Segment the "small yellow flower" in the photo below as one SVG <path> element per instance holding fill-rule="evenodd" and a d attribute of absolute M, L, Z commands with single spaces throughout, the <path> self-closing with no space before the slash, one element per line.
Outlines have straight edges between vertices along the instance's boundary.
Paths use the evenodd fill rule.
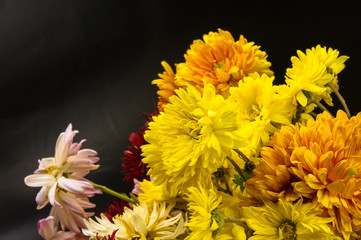
<path fill-rule="evenodd" d="M 229 32 L 218 29 L 218 32 L 212 32 L 203 36 L 203 40 L 195 40 L 185 55 L 185 63 L 181 63 L 177 65 L 177 71 L 176 78 L 181 83 L 187 83 L 192 85 L 202 91 L 205 84 L 209 83 L 215 86 L 218 93 L 226 97 L 229 95 L 228 90 L 230 86 L 236 86 L 240 80 L 252 73 L 257 72 L 261 74 L 264 73 L 270 76 L 274 74 L 269 68 L 272 64 L 266 60 L 267 56 L 265 52 L 259 50 L 260 46 L 255 46 L 253 42 L 249 42 L 241 35 L 236 42 Z"/>
<path fill-rule="evenodd" d="M 88 229 L 82 229 L 82 233 L 93 238 L 93 239 L 100 238 L 104 238 L 111 235 L 115 230 L 115 240 L 144 239 L 152 240 L 157 239 L 171 240 L 176 238 L 185 232 L 185 221 L 181 212 L 180 212 L 173 217 L 171 211 L 174 205 L 159 204 L 155 203 L 151 212 L 149 212 L 147 206 L 143 201 L 138 205 L 133 205 L 133 209 L 124 208 L 124 213 L 121 215 L 116 215 L 113 219 L 113 224 L 105 215 L 101 214 L 101 217 L 95 217 L 96 222 L 91 218 L 83 220 L 87 228 Z"/>
<path fill-rule="evenodd" d="M 148 164 L 150 177 L 155 178 L 154 185 L 162 185 L 166 194 L 173 197 L 177 195 L 179 191 L 185 193 L 188 187 L 197 185 L 197 182 L 209 185 L 211 178 L 211 174 L 216 171 L 223 163 L 225 157 L 229 155 L 233 148 L 240 148 L 244 143 L 241 139 L 235 132 L 238 128 L 237 121 L 236 102 L 225 99 L 220 95 L 216 95 L 215 87 L 210 84 L 206 84 L 203 94 L 190 85 L 187 90 L 181 89 L 176 90 L 178 96 L 174 96 L 170 98 L 171 103 L 166 105 L 164 111 L 157 116 L 153 117 L 153 121 L 149 125 L 149 130 L 146 131 L 144 138 L 149 144 L 142 145 L 143 157 L 143 162 Z"/>
<path fill-rule="evenodd" d="M 209 240 L 213 239 L 213 234 L 216 234 L 222 227 L 222 222 L 223 220 L 219 214 L 217 208 L 222 200 L 221 196 L 218 196 L 213 189 L 206 190 L 200 185 L 198 185 L 198 188 L 194 187 L 190 187 L 187 194 L 185 199 L 189 202 L 188 207 L 190 214 L 190 218 L 189 223 L 186 224 L 189 228 L 191 232 L 185 239 L 188 240 L 196 240 L 201 239 L 205 240 L 209 239 Z"/>
<path fill-rule="evenodd" d="M 274 203 L 270 201 L 266 201 L 262 207 L 244 207 L 243 212 L 248 226 L 254 231 L 253 236 L 249 240 L 281 239 L 288 240 L 298 240 L 321 239 L 334 239 L 334 235 L 327 223 L 331 223 L 332 219 L 319 217 L 317 215 L 319 212 L 311 210 L 311 204 L 302 204 L 302 200 L 299 200 L 295 205 L 283 199 L 279 199 L 278 203 Z"/>
<path fill-rule="evenodd" d="M 294 56 L 291 58 L 292 64 L 292 68 L 288 68 L 286 74 L 286 81 L 288 85 L 292 86 L 297 90 L 296 97 L 297 101 L 303 106 L 306 106 L 310 101 L 315 100 L 319 101 L 321 99 L 325 100 L 327 104 L 332 105 L 332 99 L 330 95 L 332 91 L 326 84 L 331 84 L 338 90 L 338 84 L 337 75 L 342 71 L 345 66 L 344 63 L 349 57 L 343 56 L 338 57 L 339 53 L 338 51 L 331 48 L 327 49 L 318 45 L 317 46 L 306 50 L 306 54 L 299 50 L 297 51 L 298 57 Z"/>
<path fill-rule="evenodd" d="M 242 82 L 238 82 L 238 87 L 234 87 L 230 88 L 231 97 L 235 99 L 239 104 L 238 112 L 240 112 L 239 117 L 240 126 L 239 134 L 249 141 L 251 146 L 257 149 L 269 140 L 269 136 L 279 130 L 280 126 L 290 124 L 292 119 L 295 106 L 279 97 L 273 84 L 274 77 L 268 77 L 266 74 L 260 75 L 256 73 L 248 77 L 245 77 Z"/>

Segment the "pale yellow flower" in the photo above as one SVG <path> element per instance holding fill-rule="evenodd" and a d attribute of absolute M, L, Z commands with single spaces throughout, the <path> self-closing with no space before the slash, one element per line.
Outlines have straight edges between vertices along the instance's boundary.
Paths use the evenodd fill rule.
<path fill-rule="evenodd" d="M 91 239 L 104 238 L 111 235 L 115 230 L 115 240 L 143 239 L 147 239 L 151 240 L 155 239 L 170 240 L 174 239 L 185 232 L 186 228 L 185 227 L 186 222 L 181 212 L 177 213 L 173 216 L 171 211 L 174 205 L 158 204 L 156 202 L 150 212 L 145 202 L 142 202 L 138 205 L 133 205 L 133 210 L 125 207 L 122 215 L 116 215 L 113 219 L 112 223 L 105 215 L 101 214 L 101 217 L 95 217 L 96 222 L 91 218 L 83 220 L 87 228 L 82 229 L 84 235 L 91 237 Z"/>

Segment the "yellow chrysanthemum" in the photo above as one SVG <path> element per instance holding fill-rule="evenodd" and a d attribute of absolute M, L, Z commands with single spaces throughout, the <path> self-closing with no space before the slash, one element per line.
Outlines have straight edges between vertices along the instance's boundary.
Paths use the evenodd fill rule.
<path fill-rule="evenodd" d="M 240 112 L 239 119 L 241 127 L 239 131 L 239 134 L 249 141 L 251 146 L 256 149 L 258 148 L 269 140 L 269 136 L 278 130 L 281 125 L 287 125 L 291 123 L 295 106 L 281 98 L 278 95 L 275 91 L 273 84 L 274 77 L 269 77 L 265 74 L 260 75 L 255 73 L 239 82 L 237 87 L 230 88 L 230 94 L 239 104 L 238 112 Z"/>
<path fill-rule="evenodd" d="M 190 187 L 187 194 L 185 199 L 189 202 L 188 207 L 189 212 L 190 210 L 190 216 L 189 221 L 186 225 L 191 230 L 190 234 L 184 239 L 189 240 L 197 240 L 201 239 L 206 240 L 213 240 L 213 234 L 215 234 L 222 228 L 222 224 L 223 220 L 219 214 L 216 210 L 222 200 L 221 196 L 218 196 L 213 189 L 206 190 L 199 184 L 197 188 L 195 187 Z"/>
<path fill-rule="evenodd" d="M 317 217 L 318 212 L 311 209 L 311 204 L 302 204 L 302 200 L 299 200 L 295 205 L 283 199 L 281 199 L 276 203 L 269 201 L 265 201 L 264 206 L 256 207 L 246 207 L 242 209 L 248 226 L 254 231 L 253 236 L 249 240 L 281 239 L 288 240 L 300 240 L 323 239 L 334 239 L 334 235 L 327 223 L 329 223 L 333 220 L 330 218 Z"/>
<path fill-rule="evenodd" d="M 318 115 L 316 120 L 310 120 L 305 124 L 290 125 L 282 128 L 269 143 L 269 147 L 264 147 L 261 152 L 262 156 L 259 167 L 253 171 L 253 177 L 246 182 L 247 192 L 255 198 L 267 199 L 275 201 L 279 198 L 285 198 L 292 201 L 300 197 L 312 202 L 315 209 L 320 209 L 333 218 L 333 226 L 347 239 L 361 233 L 361 113 L 349 120 L 344 112 L 339 110 L 335 119 L 326 112 Z"/>
<path fill-rule="evenodd" d="M 305 54 L 299 50 L 297 51 L 298 57 L 294 56 L 291 58 L 292 64 L 292 68 L 287 69 L 286 76 L 286 81 L 288 85 L 292 85 L 297 91 L 296 99 L 302 106 L 306 106 L 309 101 L 322 99 L 326 101 L 327 104 L 332 105 L 332 99 L 330 95 L 332 91 L 326 84 L 331 84 L 338 90 L 338 84 L 337 75 L 342 71 L 345 66 L 344 63 L 348 58 L 347 56 L 342 56 L 338 57 L 339 53 L 338 51 L 331 48 L 327 49 L 318 45 L 317 46 L 306 50 L 306 54 Z"/>
<path fill-rule="evenodd" d="M 162 112 L 164 108 L 164 105 L 169 103 L 169 97 L 175 95 L 175 90 L 179 88 L 180 86 L 178 82 L 175 78 L 175 75 L 172 69 L 167 62 L 163 61 L 161 63 L 163 67 L 166 71 L 161 74 L 157 74 L 160 78 L 152 81 L 152 84 L 156 84 L 158 86 L 159 90 L 157 91 L 158 97 L 158 112 Z"/>
<path fill-rule="evenodd" d="M 303 123 L 312 118 L 313 118 L 311 114 L 314 110 L 317 105 L 313 103 L 311 103 L 305 106 L 304 107 L 298 104 L 296 97 L 299 92 L 299 89 L 295 86 L 293 85 L 289 86 L 291 85 L 281 84 L 283 85 L 274 86 L 276 92 L 279 99 L 279 100 L 283 101 L 288 104 L 288 105 L 293 107 L 293 114 L 292 121 L 294 122 L 298 122 Z"/>
<path fill-rule="evenodd" d="M 147 163 L 150 168 L 149 173 L 152 178 L 155 178 L 154 185 L 161 185 L 168 195 L 175 196 L 179 191 L 186 192 L 186 189 L 191 186 L 196 186 L 197 182 L 206 184 L 210 183 L 211 175 L 214 172 L 222 165 L 225 157 L 230 154 L 232 149 L 242 146 L 243 142 L 234 132 L 238 130 L 237 121 L 236 102 L 224 99 L 221 95 L 217 95 L 213 85 L 209 84 L 205 86 L 203 94 L 199 93 L 194 87 L 190 86 L 186 90 L 182 89 L 176 90 L 177 95 L 170 98 L 170 104 L 165 105 L 164 112 L 153 118 L 153 122 L 150 122 L 149 127 L 144 136 L 145 140 L 149 143 L 142 146 L 143 155 L 144 157 L 143 162 Z"/>
<path fill-rule="evenodd" d="M 176 200 L 175 198 L 170 196 L 164 191 L 163 190 L 161 186 L 154 185 L 154 181 L 149 181 L 145 179 L 141 182 L 139 182 L 140 186 L 140 188 L 142 192 L 138 194 L 138 200 L 146 203 L 148 207 L 151 207 L 154 203 L 155 202 L 157 203 L 166 202 L 169 204 L 173 204 L 177 201 Z"/>
<path fill-rule="evenodd" d="M 185 63 L 181 63 L 177 65 L 177 71 L 176 78 L 181 82 L 186 82 L 195 86 L 201 91 L 205 83 L 212 83 L 216 88 L 216 92 L 228 98 L 228 90 L 230 86 L 236 86 L 240 80 L 252 73 L 257 72 L 261 74 L 264 73 L 270 76 L 274 74 L 269 68 L 272 64 L 266 60 L 267 56 L 265 52 L 259 50 L 260 46 L 255 46 L 253 42 L 249 42 L 241 35 L 237 42 L 229 32 L 218 29 L 218 32 L 211 32 L 203 37 L 203 41 L 199 39 L 194 41 L 185 55 Z"/>
<path fill-rule="evenodd" d="M 174 205 L 158 204 L 154 203 L 153 211 L 149 213 L 147 205 L 143 202 L 138 205 L 133 205 L 133 209 L 124 208 L 124 213 L 121 215 L 116 215 L 113 219 L 113 224 L 105 215 L 101 214 L 101 217 L 95 217 L 96 222 L 91 218 L 83 220 L 87 228 L 82 230 L 84 234 L 91 237 L 91 239 L 106 239 L 116 231 L 115 236 L 115 240 L 144 239 L 154 240 L 155 239 L 173 240 L 186 231 L 185 224 L 187 223 L 184 219 L 181 212 L 174 216 L 170 216 L 172 215 L 171 211 Z"/>

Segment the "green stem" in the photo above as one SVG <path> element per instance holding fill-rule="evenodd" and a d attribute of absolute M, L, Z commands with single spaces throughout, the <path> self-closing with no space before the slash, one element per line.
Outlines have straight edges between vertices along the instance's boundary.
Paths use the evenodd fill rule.
<path fill-rule="evenodd" d="M 217 187 L 218 192 L 219 191 L 221 191 L 228 194 L 232 195 L 230 192 L 220 186 L 217 181 L 213 184 Z"/>
<path fill-rule="evenodd" d="M 316 104 L 321 110 L 326 111 L 333 117 L 334 117 L 332 113 L 321 103 L 319 101 L 313 100 L 311 101 Z"/>
<path fill-rule="evenodd" d="M 235 168 L 235 169 L 239 175 L 243 180 L 245 183 L 247 180 L 247 179 L 242 170 L 238 165 L 231 157 L 227 156 L 227 158 Z"/>
<path fill-rule="evenodd" d="M 317 117 L 317 114 L 313 112 L 308 113 L 315 118 Z"/>
<path fill-rule="evenodd" d="M 245 224 L 245 221 L 240 220 L 236 219 L 228 218 L 223 220 L 225 221 L 223 222 L 228 223 L 234 223 L 242 225 Z"/>
<path fill-rule="evenodd" d="M 228 194 L 231 194 L 229 195 L 233 196 L 232 192 L 228 183 L 228 179 L 226 175 L 223 175 L 223 179 L 225 183 Z"/>
<path fill-rule="evenodd" d="M 129 202 L 129 203 L 138 204 L 139 202 L 133 198 L 129 198 L 125 193 L 119 193 L 110 189 L 105 186 L 94 183 L 92 183 L 93 186 L 98 189 L 102 191 L 103 192 L 118 198 L 123 200 Z"/>
<path fill-rule="evenodd" d="M 346 103 L 346 102 L 342 96 L 336 88 L 330 83 L 328 83 L 327 86 L 331 88 L 331 90 L 335 93 L 342 105 L 348 117 L 351 118 L 351 114 Z"/>
<path fill-rule="evenodd" d="M 233 149 L 245 162 L 245 166 L 244 168 L 246 173 L 251 174 L 252 174 L 252 172 L 255 167 L 254 163 L 241 151 L 238 149 Z"/>
<path fill-rule="evenodd" d="M 243 160 L 247 161 L 251 161 L 250 160 L 244 153 L 237 149 L 233 149 L 237 154 L 243 158 Z"/>

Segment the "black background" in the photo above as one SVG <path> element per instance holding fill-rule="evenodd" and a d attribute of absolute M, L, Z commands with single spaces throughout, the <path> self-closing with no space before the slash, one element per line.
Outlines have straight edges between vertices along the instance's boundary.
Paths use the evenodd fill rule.
<path fill-rule="evenodd" d="M 163 71 L 160 62 L 165 59 L 170 65 L 184 61 L 183 55 L 194 39 L 200 39 L 202 35 L 219 28 L 230 31 L 236 40 L 241 34 L 261 47 L 269 56 L 277 83 L 282 83 L 286 68 L 291 66 L 290 57 L 296 54 L 297 49 L 304 50 L 318 44 L 338 49 L 342 55 L 350 56 L 345 69 L 339 76 L 341 92 L 345 97 L 353 114 L 360 111 L 360 91 L 361 41 L 360 34 L 361 20 L 357 3 L 340 3 L 329 1 L 303 2 L 280 4 L 269 1 L 142 1 L 102 1 L 0 0 L 0 155 L 0 189 L 1 239 L 38 239 L 36 224 L 38 220 L 47 216 L 50 209 L 36 210 L 35 195 L 41 189 L 27 187 L 22 180 L 38 167 L 37 159 L 53 156 L 56 139 L 70 122 L 79 132 L 76 141 L 87 138 L 84 147 L 98 150 L 101 168 L 88 175 L 89 179 L 100 184 L 104 184 L 119 191 L 130 192 L 130 186 L 122 181 L 120 156 L 129 143 L 127 139 L 130 132 L 135 131 L 145 123 L 141 112 L 151 113 L 156 103 L 156 87 L 149 83 Z M 97 212 L 103 211 L 110 198 L 104 195 L 95 197 L 90 200 L 98 204 Z"/>

